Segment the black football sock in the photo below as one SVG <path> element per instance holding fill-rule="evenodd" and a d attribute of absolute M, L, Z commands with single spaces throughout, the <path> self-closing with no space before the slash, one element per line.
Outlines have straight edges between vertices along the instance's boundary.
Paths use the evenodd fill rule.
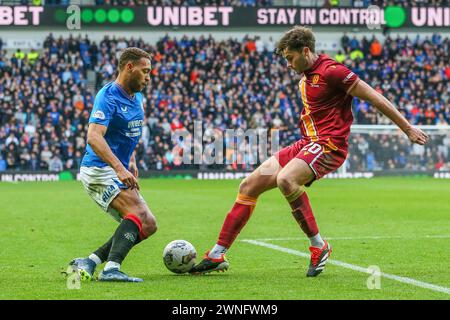
<path fill-rule="evenodd" d="M 105 262 L 107 259 L 111 250 L 113 239 L 113 237 L 112 236 L 109 240 L 95 251 L 92 253 L 95 254 L 101 261 L 101 263 Z M 136 245 L 142 241 L 142 240 L 139 235 L 136 239 L 136 242 L 135 240 L 134 245 Z"/>
<path fill-rule="evenodd" d="M 128 219 L 123 219 L 112 238 L 112 242 L 111 249 L 108 256 L 107 261 L 111 261 L 116 263 L 121 264 L 124 259 L 135 243 L 139 237 L 139 228 L 135 221 Z"/>
<path fill-rule="evenodd" d="M 113 240 L 113 238 L 112 236 L 109 240 L 95 251 L 93 253 L 100 259 L 102 263 L 106 261 L 110 252 Z"/>

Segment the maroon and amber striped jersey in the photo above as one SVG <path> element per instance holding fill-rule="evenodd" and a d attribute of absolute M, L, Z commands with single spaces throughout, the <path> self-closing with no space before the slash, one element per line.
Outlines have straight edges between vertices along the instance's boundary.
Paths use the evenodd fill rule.
<path fill-rule="evenodd" d="M 299 123 L 303 138 L 315 141 L 333 139 L 331 140 L 344 141 L 346 146 L 350 132 L 350 127 L 353 121 L 353 117 L 351 108 L 353 96 L 347 94 L 359 80 L 358 76 L 342 64 L 335 61 L 323 54 L 319 56 L 311 68 L 304 72 L 304 77 L 300 80 L 299 85 L 303 107 Z"/>

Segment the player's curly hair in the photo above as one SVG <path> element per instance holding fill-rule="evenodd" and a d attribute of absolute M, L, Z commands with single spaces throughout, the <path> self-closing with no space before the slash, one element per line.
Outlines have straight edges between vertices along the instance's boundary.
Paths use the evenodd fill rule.
<path fill-rule="evenodd" d="M 307 47 L 312 51 L 310 52 L 315 52 L 315 37 L 310 27 L 302 26 L 294 26 L 293 28 L 286 32 L 278 43 L 277 42 L 276 54 L 283 55 L 283 53 L 286 48 L 289 50 L 301 50 L 302 48 Z"/>
<path fill-rule="evenodd" d="M 134 63 L 138 62 L 141 58 L 146 58 L 150 60 L 150 62 L 152 58 L 152 54 L 145 51 L 139 48 L 135 47 L 130 47 L 123 50 L 119 58 L 118 66 L 119 70 L 123 70 L 123 69 L 129 61 L 130 62 Z"/>

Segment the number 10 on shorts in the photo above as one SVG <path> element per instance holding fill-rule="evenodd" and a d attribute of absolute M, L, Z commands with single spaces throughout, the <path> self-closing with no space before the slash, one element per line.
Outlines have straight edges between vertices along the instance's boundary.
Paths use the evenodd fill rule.
<path fill-rule="evenodd" d="M 306 148 L 306 151 L 312 154 L 317 154 L 321 151 L 323 147 L 320 144 L 312 142 L 311 143 L 307 145 L 302 149 L 305 150 Z"/>

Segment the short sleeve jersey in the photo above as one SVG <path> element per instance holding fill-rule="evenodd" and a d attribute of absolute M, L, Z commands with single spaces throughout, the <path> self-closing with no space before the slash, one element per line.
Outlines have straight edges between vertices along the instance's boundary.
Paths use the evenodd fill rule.
<path fill-rule="evenodd" d="M 348 141 L 348 137 L 350 133 L 350 127 L 353 121 L 353 117 L 351 108 L 353 96 L 349 95 L 349 91 L 356 85 L 359 80 L 357 75 L 342 64 L 335 61 L 324 55 L 319 55 L 319 57 L 310 69 L 304 72 L 304 77 L 300 80 L 299 85 L 303 107 L 300 118 L 299 124 L 303 137 L 312 141 L 325 140 L 332 137 L 338 139 Z"/>
<path fill-rule="evenodd" d="M 140 139 L 142 132 L 142 127 L 144 120 L 143 97 L 141 93 L 137 93 L 131 97 L 118 83 L 112 82 L 104 86 L 97 94 L 94 102 L 94 106 L 89 119 L 89 123 L 99 124 L 108 127 L 104 138 L 114 154 L 127 169 L 131 156 Z M 82 161 L 81 166 L 92 167 L 104 167 L 109 165 L 99 158 L 89 144 L 87 145 L 85 154 Z"/>

